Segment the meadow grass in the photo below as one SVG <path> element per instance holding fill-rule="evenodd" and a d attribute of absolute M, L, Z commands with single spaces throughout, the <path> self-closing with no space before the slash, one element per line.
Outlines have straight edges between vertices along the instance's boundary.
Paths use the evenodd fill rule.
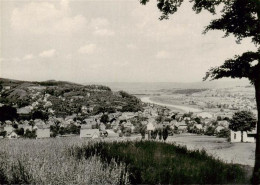
<path fill-rule="evenodd" d="M 115 141 L 111 140 L 105 141 L 93 141 L 82 139 L 78 137 L 72 137 L 68 138 L 53 138 L 37 140 L 33 139 L 26 139 L 10 140 L 4 139 L 0 141 L 0 184 L 129 184 L 205 184 L 250 183 L 245 171 L 238 165 L 234 164 L 227 164 L 219 160 L 207 155 L 205 151 L 189 151 L 186 147 L 154 141 Z"/>
<path fill-rule="evenodd" d="M 80 160 L 73 158 L 68 152 L 69 148 L 78 146 L 79 147 L 88 145 L 90 141 L 78 138 L 58 138 L 54 139 L 50 138 L 48 139 L 36 140 L 26 139 L 10 140 L 4 139 L 0 141 L 0 184 L 121 184 L 128 184 L 128 177 L 123 163 L 117 163 L 112 161 L 109 165 L 103 163 L 99 156 L 94 155 L 86 159 L 84 157 Z"/>
<path fill-rule="evenodd" d="M 129 180 L 131 184 L 212 184 L 249 183 L 249 179 L 246 177 L 246 173 L 238 164 L 227 164 L 206 154 L 206 152 L 197 150 L 193 151 L 189 151 L 186 147 L 161 142 L 147 141 L 128 141 L 126 142 L 100 142 L 79 146 L 74 146 L 68 149 L 69 154 L 73 156 L 76 160 L 88 159 L 94 156 L 99 156 L 103 163 L 108 165 L 115 162 L 119 164 L 124 163 L 126 172 L 129 172 Z"/>

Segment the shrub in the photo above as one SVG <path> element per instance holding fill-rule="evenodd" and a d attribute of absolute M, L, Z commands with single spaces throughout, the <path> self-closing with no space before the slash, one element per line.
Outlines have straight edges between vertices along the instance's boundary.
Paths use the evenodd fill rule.
<path fill-rule="evenodd" d="M 230 130 L 226 128 L 225 128 L 221 130 L 217 133 L 217 137 L 224 138 L 229 138 L 230 136 Z"/>
<path fill-rule="evenodd" d="M 215 128 L 211 126 L 210 126 L 206 129 L 205 134 L 205 135 L 212 136 L 215 134 Z"/>
<path fill-rule="evenodd" d="M 19 128 L 21 129 L 17 129 L 15 130 L 16 134 L 20 135 L 21 136 L 25 135 L 24 134 L 24 128 Z"/>
<path fill-rule="evenodd" d="M 24 137 L 27 138 L 33 139 L 37 137 L 36 132 L 35 130 L 30 131 L 30 130 L 27 129 L 24 134 Z"/>
<path fill-rule="evenodd" d="M 5 131 L 1 131 L 0 133 L 0 137 L 1 136 L 5 137 L 7 134 L 7 132 Z"/>

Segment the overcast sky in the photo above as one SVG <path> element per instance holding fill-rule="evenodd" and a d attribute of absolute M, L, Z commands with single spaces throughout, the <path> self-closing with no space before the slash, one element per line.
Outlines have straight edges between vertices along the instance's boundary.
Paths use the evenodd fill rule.
<path fill-rule="evenodd" d="M 255 47 L 249 40 L 244 40 L 241 45 L 236 44 L 234 37 L 222 38 L 224 34 L 220 31 L 212 31 L 205 35 L 201 34 L 204 28 L 214 16 L 206 12 L 197 15 L 191 10 L 191 5 L 187 0 L 177 13 L 168 20 L 158 21 L 160 14 L 154 1 L 145 6 L 140 5 L 138 0 L 80 0 L 43 1 L 1 0 L 1 30 L 0 77 L 24 80 L 48 80 L 52 79 L 79 82 L 189 82 L 200 81 L 208 69 L 219 65 L 226 59 L 249 50 L 257 51 Z"/>

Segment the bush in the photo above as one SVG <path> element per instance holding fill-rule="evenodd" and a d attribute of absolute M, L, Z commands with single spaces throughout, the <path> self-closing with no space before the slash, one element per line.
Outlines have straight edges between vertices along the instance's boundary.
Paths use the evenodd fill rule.
<path fill-rule="evenodd" d="M 30 131 L 30 130 L 27 129 L 25 132 L 24 137 L 27 138 L 33 139 L 37 137 L 36 132 L 35 130 Z"/>
<path fill-rule="evenodd" d="M 215 128 L 211 126 L 210 126 L 206 129 L 205 134 L 205 135 L 212 136 L 215 134 Z"/>
<path fill-rule="evenodd" d="M 229 138 L 230 136 L 230 130 L 226 128 L 225 128 L 221 130 L 217 133 L 217 137 L 224 138 Z"/>
<path fill-rule="evenodd" d="M 19 128 L 21 129 L 16 129 L 15 131 L 17 135 L 23 136 L 24 134 L 24 128 Z"/>
<path fill-rule="evenodd" d="M 5 131 L 1 131 L 0 133 L 0 137 L 1 136 L 5 137 L 7 134 L 7 132 Z"/>

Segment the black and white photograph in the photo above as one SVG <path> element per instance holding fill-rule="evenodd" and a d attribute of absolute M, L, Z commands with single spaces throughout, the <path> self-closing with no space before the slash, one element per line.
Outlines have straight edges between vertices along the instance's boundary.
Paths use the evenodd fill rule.
<path fill-rule="evenodd" d="M 0 0 L 0 184 L 99 184 L 248 184 L 260 184 L 260 0 Z"/>

